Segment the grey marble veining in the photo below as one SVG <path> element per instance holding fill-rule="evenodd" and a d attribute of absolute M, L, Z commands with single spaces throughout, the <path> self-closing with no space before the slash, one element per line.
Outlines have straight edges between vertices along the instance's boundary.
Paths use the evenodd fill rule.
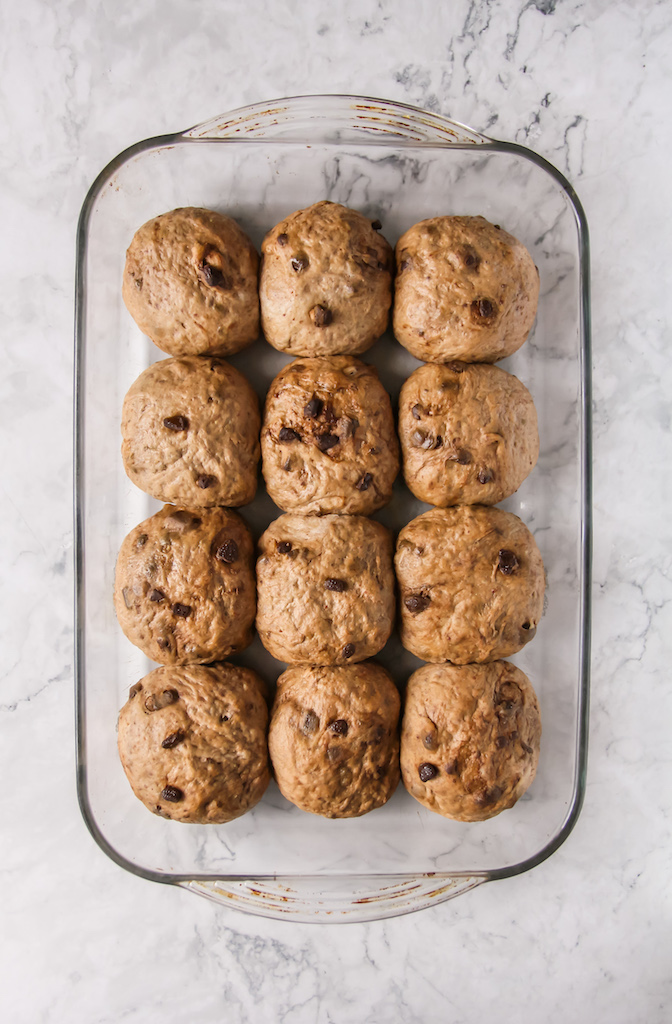
<path fill-rule="evenodd" d="M 2 331 L 3 489 L 0 730 L 3 769 L 2 884 L 4 925 L 0 939 L 3 1017 L 18 1022 L 260 1021 L 317 1022 L 549 1021 L 663 1022 L 669 1016 L 670 852 L 670 550 L 670 349 L 669 134 L 671 11 L 668 3 L 594 0 L 460 0 L 452 6 L 389 0 L 306 5 L 286 0 L 267 6 L 148 0 L 117 4 L 28 0 L 6 14 L 0 44 L 0 327 Z M 589 779 L 585 806 L 573 835 L 550 860 L 526 875 L 485 886 L 416 916 L 342 928 L 310 927 L 235 914 L 182 891 L 136 879 L 105 858 L 87 834 L 77 809 L 74 785 L 71 472 L 73 275 L 75 222 L 87 187 L 108 159 L 141 138 L 188 127 L 247 103 L 285 95 L 323 92 L 360 93 L 410 102 L 451 116 L 487 134 L 533 148 L 567 174 L 586 208 L 592 239 L 594 346 L 595 514 L 593 685 Z M 543 296 L 550 308 L 562 310 L 562 283 Z M 565 458 L 561 449 L 545 456 L 549 473 Z M 354 200 L 368 201 L 363 183 Z"/>

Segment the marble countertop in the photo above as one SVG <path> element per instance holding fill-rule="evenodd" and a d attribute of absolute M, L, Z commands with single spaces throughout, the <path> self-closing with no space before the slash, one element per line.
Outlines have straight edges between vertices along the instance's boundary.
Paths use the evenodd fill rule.
<path fill-rule="evenodd" d="M 459 0 L 451 5 L 395 0 L 258 4 L 189 0 L 49 4 L 46 0 L 26 0 L 7 15 L 0 45 L 0 118 L 5 142 L 0 153 L 0 305 L 5 371 L 2 376 L 4 499 L 0 722 L 3 783 L 1 966 L 3 1018 L 14 1023 L 201 1021 L 382 1022 L 578 1021 L 655 1024 L 668 1019 L 670 999 L 670 712 L 670 551 L 669 488 L 672 290 L 663 274 L 671 259 L 669 198 L 672 11 L 666 3 L 592 0 Z M 586 210 L 592 239 L 595 492 L 593 681 L 589 773 L 585 806 L 572 836 L 549 860 L 525 875 L 486 885 L 420 914 L 370 924 L 320 927 L 250 917 L 124 873 L 98 850 L 82 822 L 75 793 L 72 583 L 72 364 L 74 237 L 79 207 L 94 176 L 119 151 L 142 138 L 181 129 L 247 103 L 279 96 L 323 92 L 359 93 L 410 102 L 535 150 L 569 176 Z"/>

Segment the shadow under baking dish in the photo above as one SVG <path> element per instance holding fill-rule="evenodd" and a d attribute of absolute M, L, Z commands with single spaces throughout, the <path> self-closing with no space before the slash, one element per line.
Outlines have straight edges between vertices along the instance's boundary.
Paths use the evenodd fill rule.
<path fill-rule="evenodd" d="M 245 108 L 178 135 L 147 140 L 122 153 L 97 178 L 84 202 L 78 232 L 76 310 L 76 663 L 78 788 L 83 817 L 98 843 L 118 864 L 146 878 L 180 884 L 245 911 L 306 921 L 364 920 L 408 912 L 444 900 L 481 882 L 525 871 L 547 857 L 564 841 L 578 816 L 584 791 L 587 742 L 590 607 L 590 400 L 588 235 L 583 211 L 570 185 L 555 169 L 527 149 L 491 140 L 446 119 L 403 105 L 357 97 L 301 97 Z M 261 803 L 245 817 L 223 826 L 182 826 L 151 815 L 131 793 L 116 752 L 116 720 L 130 686 L 154 666 L 124 638 L 115 620 L 112 597 L 115 557 L 125 533 L 160 506 L 129 483 L 120 458 L 120 413 L 125 390 L 150 362 L 166 357 L 141 335 L 122 305 L 121 282 L 125 251 L 135 230 L 149 218 L 179 206 L 203 206 L 231 214 L 259 247 L 264 233 L 290 212 L 325 198 L 354 207 L 383 224 L 382 232 L 391 244 L 416 221 L 439 214 L 480 214 L 505 228 L 526 244 L 541 272 L 541 292 L 536 327 L 521 351 L 501 364 L 529 387 L 538 411 L 542 452 L 536 469 L 504 507 L 520 516 L 536 537 L 548 574 L 547 610 L 533 642 L 512 660 L 528 674 L 540 698 L 543 732 L 539 770 L 533 786 L 515 807 L 482 824 L 455 823 L 424 809 L 400 787 L 388 805 L 359 819 L 333 821 L 305 814 L 283 799 L 273 782 Z M 374 364 L 393 399 L 418 362 L 388 334 L 361 358 Z M 271 380 L 288 358 L 260 340 L 230 361 L 247 375 L 262 400 Z M 375 516 L 395 531 L 426 508 L 398 481 L 391 504 Z M 390 670 L 400 688 L 420 662 L 401 647 L 396 632 L 377 659 Z M 256 536 L 280 513 L 261 487 L 253 503 L 240 510 Z M 284 668 L 264 651 L 258 640 L 235 660 L 255 668 L 272 683 Z"/>

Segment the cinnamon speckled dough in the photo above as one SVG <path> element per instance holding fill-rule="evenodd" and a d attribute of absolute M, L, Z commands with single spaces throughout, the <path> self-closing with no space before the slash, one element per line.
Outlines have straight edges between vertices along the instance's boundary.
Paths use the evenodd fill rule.
<path fill-rule="evenodd" d="M 302 358 L 287 365 L 271 384 L 266 402 L 262 435 L 263 472 L 268 492 L 280 509 L 304 513 L 338 513 L 369 514 L 389 502 L 399 466 L 399 449 L 389 397 L 379 380 L 375 369 L 350 356 Z"/>
<path fill-rule="evenodd" d="M 130 388 L 124 400 L 122 414 L 122 457 L 128 477 L 141 489 L 159 500 L 192 507 L 239 506 L 251 501 L 256 491 L 260 420 L 257 397 L 244 376 L 223 360 L 212 357 L 186 356 L 157 362 L 144 371 Z"/>
<path fill-rule="evenodd" d="M 279 679 L 269 732 L 269 749 L 276 779 L 283 795 L 301 809 L 330 818 L 357 817 L 383 805 L 394 793 L 400 778 L 398 726 L 400 700 L 398 692 L 387 672 L 373 662 L 358 665 L 335 667 L 298 666 L 287 670 Z"/>
<path fill-rule="evenodd" d="M 281 516 L 270 525 L 259 541 L 260 556 L 257 562 L 258 611 L 257 628 L 264 646 L 276 659 L 293 664 L 299 663 L 331 665 L 359 662 L 381 651 L 391 632 L 394 618 L 394 579 L 391 554 L 391 536 L 380 523 L 358 516 L 307 516 L 289 513 Z"/>
<path fill-rule="evenodd" d="M 260 278 L 261 322 L 266 339 L 277 349 L 304 356 L 364 352 L 386 330 L 391 302 L 391 286 L 394 260 L 391 247 L 362 214 L 336 203 L 321 201 L 306 209 L 296 211 L 269 231 L 262 244 L 262 266 Z"/>
<path fill-rule="evenodd" d="M 495 366 L 453 362 L 447 365 L 427 364 L 417 369 L 402 386 L 399 404 L 399 427 L 406 483 L 416 497 L 435 506 L 449 506 L 459 504 L 494 504 L 514 493 L 536 464 L 539 448 L 536 410 L 530 393 L 516 377 Z"/>
<path fill-rule="evenodd" d="M 251 642 L 255 608 L 255 585 L 252 561 L 253 543 L 249 529 L 237 513 L 222 508 L 189 510 L 168 505 L 131 531 L 123 541 L 117 560 L 114 599 L 118 621 L 127 638 L 153 660 L 165 664 L 183 664 L 216 661 L 243 649 Z"/>
<path fill-rule="evenodd" d="M 243 815 L 261 799 L 270 779 L 266 734 L 268 715 L 262 680 L 251 670 L 224 663 L 208 666 L 162 667 L 154 670 L 130 689 L 129 698 L 119 715 L 118 745 L 121 761 L 134 793 L 150 811 L 165 818 L 188 823 L 224 823 Z"/>
<path fill-rule="evenodd" d="M 402 645 L 423 660 L 434 663 L 448 661 L 458 665 L 493 661 L 515 653 L 534 637 L 543 609 L 545 582 L 543 562 L 533 536 L 518 517 L 500 509 L 474 505 L 430 510 L 411 521 L 399 534 L 395 562 L 400 598 Z"/>
<path fill-rule="evenodd" d="M 514 353 L 527 338 L 535 319 L 539 290 L 538 271 L 527 249 L 510 234 L 481 217 L 437 217 L 417 223 L 399 239 L 396 248 L 397 271 L 393 320 L 395 337 L 417 358 L 430 362 L 442 362 L 457 359 L 473 362 L 493 362 Z"/>
<path fill-rule="evenodd" d="M 162 350 L 172 355 L 205 354 L 225 355 L 237 352 L 255 339 L 259 334 L 258 255 L 249 238 L 232 218 L 206 209 L 180 208 L 149 221 L 136 232 L 127 251 L 122 290 L 123 298 L 129 312 L 140 328 Z"/>
<path fill-rule="evenodd" d="M 401 737 L 401 766 L 404 785 L 412 796 L 431 810 L 450 818 L 470 822 L 485 820 L 513 806 L 533 781 L 538 765 L 541 731 L 540 711 L 536 695 L 528 679 L 520 669 L 503 660 L 486 665 L 427 665 L 415 672 L 408 681 Z"/>

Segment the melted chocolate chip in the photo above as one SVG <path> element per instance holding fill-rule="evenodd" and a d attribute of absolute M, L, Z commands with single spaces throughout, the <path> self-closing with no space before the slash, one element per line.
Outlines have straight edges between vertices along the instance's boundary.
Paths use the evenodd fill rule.
<path fill-rule="evenodd" d="M 342 654 L 343 658 L 348 659 L 355 653 L 355 646 L 353 643 L 349 643 L 344 646 L 342 650 Z"/>
<path fill-rule="evenodd" d="M 477 479 L 482 484 L 486 484 L 492 482 L 494 479 L 494 472 L 489 469 L 484 469 L 479 471 Z"/>
<path fill-rule="evenodd" d="M 138 682 L 131 686 L 129 690 L 129 699 L 134 698 L 142 689 L 142 683 Z"/>
<path fill-rule="evenodd" d="M 228 290 L 231 286 L 229 281 L 224 275 L 221 269 L 210 265 L 204 259 L 199 266 L 198 273 L 202 280 L 210 287 L 217 287 L 221 289 Z"/>
<path fill-rule="evenodd" d="M 281 443 L 289 443 L 300 439 L 300 434 L 292 428 L 286 427 L 282 427 L 279 432 L 278 436 Z"/>
<path fill-rule="evenodd" d="M 292 268 L 295 272 L 299 273 L 305 270 L 308 266 L 309 261 L 308 261 L 307 257 L 292 257 L 291 264 Z"/>
<path fill-rule="evenodd" d="M 161 650 L 166 650 L 170 648 L 170 640 L 166 637 L 159 637 L 157 640 L 157 644 Z"/>
<path fill-rule="evenodd" d="M 380 220 L 376 219 L 371 222 L 371 224 L 372 228 L 376 231 L 378 231 L 382 229 L 382 224 Z"/>
<path fill-rule="evenodd" d="M 411 413 L 414 419 L 420 420 L 423 412 L 423 408 L 419 404 L 415 404 L 411 409 Z"/>
<path fill-rule="evenodd" d="M 145 701 L 145 707 L 147 711 L 152 712 L 163 709 L 179 700 L 179 695 L 177 691 L 173 689 L 167 689 L 157 694 L 150 694 Z"/>
<path fill-rule="evenodd" d="M 233 540 L 228 540 L 220 545 L 217 549 L 216 553 L 216 557 L 218 560 L 227 564 L 233 564 L 239 557 L 239 551 L 237 543 Z"/>
<path fill-rule="evenodd" d="M 520 741 L 524 751 L 528 754 L 532 754 L 533 752 L 533 748 L 524 741 Z"/>
<path fill-rule="evenodd" d="M 184 731 L 180 729 L 170 734 L 163 740 L 161 745 L 163 748 L 170 749 L 174 747 L 183 741 L 185 737 Z"/>
<path fill-rule="evenodd" d="M 136 545 L 137 548 L 143 548 L 146 543 L 148 539 L 148 535 L 144 533 L 137 538 Z"/>
<path fill-rule="evenodd" d="M 458 769 L 457 761 L 454 759 L 445 764 L 444 767 L 446 774 L 451 775 L 456 774 Z"/>
<path fill-rule="evenodd" d="M 500 735 L 495 739 L 495 744 L 498 749 L 502 749 L 508 745 L 509 741 L 506 736 Z"/>
<path fill-rule="evenodd" d="M 165 597 L 164 593 L 157 589 L 152 589 L 149 594 L 149 600 L 152 602 L 158 603 L 163 601 Z"/>
<path fill-rule="evenodd" d="M 301 727 L 303 732 L 307 734 L 311 734 L 318 730 L 319 724 L 319 718 L 315 712 L 309 709 L 306 713 L 303 719 Z"/>
<path fill-rule="evenodd" d="M 490 319 L 495 315 L 496 307 L 488 298 L 482 298 L 472 301 L 471 306 L 472 313 L 476 318 L 485 319 Z"/>
<path fill-rule="evenodd" d="M 406 258 L 401 261 L 399 268 L 400 272 L 403 272 L 407 270 L 412 268 L 412 261 L 410 258 Z"/>
<path fill-rule="evenodd" d="M 319 417 L 322 411 L 324 405 L 323 401 L 314 395 L 304 407 L 303 412 L 306 417 L 310 419 L 314 419 Z"/>
<path fill-rule="evenodd" d="M 166 786 L 161 793 L 161 799 L 162 799 L 168 802 L 175 803 L 182 801 L 184 797 L 183 791 L 176 787 L 172 786 Z"/>
<path fill-rule="evenodd" d="M 333 317 L 331 311 L 327 308 L 318 304 L 309 311 L 309 315 L 314 325 L 319 328 L 325 327 L 331 324 Z"/>
<path fill-rule="evenodd" d="M 427 733 L 423 739 L 423 744 L 426 749 L 432 750 L 436 749 L 436 736 L 432 733 Z"/>
<path fill-rule="evenodd" d="M 428 608 L 431 602 L 430 596 L 422 593 L 418 593 L 416 594 L 412 594 L 404 599 L 404 605 L 410 612 L 415 614 L 422 612 Z"/>
<path fill-rule="evenodd" d="M 191 606 L 186 605 L 179 603 L 175 603 L 172 607 L 172 611 L 175 616 L 182 618 L 187 618 L 191 614 L 192 610 Z"/>
<path fill-rule="evenodd" d="M 519 561 L 516 555 L 511 550 L 501 549 L 498 554 L 498 569 L 505 575 L 512 575 L 519 567 Z"/>
<path fill-rule="evenodd" d="M 460 448 L 455 451 L 448 454 L 448 459 L 462 465 L 467 465 L 471 463 L 472 459 L 470 452 L 464 448 Z"/>
<path fill-rule="evenodd" d="M 472 247 L 466 247 L 461 254 L 462 261 L 465 267 L 472 269 L 477 269 L 480 264 L 480 257 Z"/>
<path fill-rule="evenodd" d="M 281 232 L 277 237 L 277 241 L 279 245 L 284 247 L 288 241 L 288 236 L 285 232 Z"/>
<path fill-rule="evenodd" d="M 189 427 L 189 421 L 187 417 L 180 415 L 173 416 L 164 418 L 163 424 L 166 428 L 176 432 L 187 431 Z"/>
<path fill-rule="evenodd" d="M 348 722 L 342 719 L 338 719 L 331 723 L 329 727 L 330 731 L 336 735 L 343 736 L 347 735 L 348 731 Z"/>
<path fill-rule="evenodd" d="M 426 782 L 436 777 L 439 773 L 439 769 L 431 763 L 426 762 L 419 765 L 418 773 L 421 781 Z"/>
<path fill-rule="evenodd" d="M 426 434 L 424 431 L 416 430 L 411 436 L 411 444 L 415 447 L 421 448 L 425 450 L 428 450 L 434 446 L 434 439 L 430 434 Z"/>
<path fill-rule="evenodd" d="M 369 487 L 373 480 L 373 477 L 371 473 L 367 472 L 359 479 L 355 485 L 356 489 L 360 491 L 366 491 Z"/>
<path fill-rule="evenodd" d="M 317 438 L 317 446 L 320 451 L 325 452 L 336 446 L 339 442 L 339 437 L 333 434 L 324 434 Z"/>
<path fill-rule="evenodd" d="M 204 474 L 198 477 L 196 482 L 198 487 L 202 489 L 206 489 L 210 487 L 214 482 L 214 477 Z"/>
<path fill-rule="evenodd" d="M 281 554 L 285 554 L 289 553 L 292 549 L 292 542 L 288 541 L 278 541 L 276 547 L 277 551 Z"/>
<path fill-rule="evenodd" d="M 326 578 L 324 585 L 325 589 L 338 593 L 345 592 L 348 588 L 348 584 L 346 580 L 335 578 Z"/>

